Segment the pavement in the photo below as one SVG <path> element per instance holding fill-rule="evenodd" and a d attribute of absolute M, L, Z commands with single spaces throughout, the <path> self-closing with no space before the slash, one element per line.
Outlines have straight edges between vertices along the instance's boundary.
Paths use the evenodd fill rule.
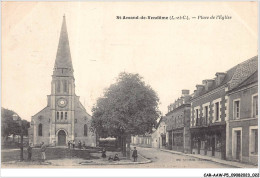
<path fill-rule="evenodd" d="M 256 165 L 246 164 L 239 162 L 224 160 L 219 159 L 217 158 L 206 156 L 201 155 L 197 154 L 186 154 L 184 153 L 171 150 L 164 149 L 160 149 L 161 151 L 168 152 L 174 154 L 176 154 L 188 156 L 201 159 L 210 161 L 225 165 L 232 166 L 239 168 L 258 168 L 258 166 Z"/>
<path fill-rule="evenodd" d="M 137 147 L 138 155 L 138 161 L 133 163 L 132 157 L 130 161 L 123 157 L 121 153 L 117 153 L 119 154 L 120 161 L 113 161 L 109 162 L 106 157 L 106 159 L 101 159 L 101 153 L 91 153 L 95 159 L 88 160 L 75 157 L 71 157 L 62 159 L 55 159 L 51 160 L 47 159 L 47 161 L 42 163 L 38 161 L 38 159 L 30 162 L 26 162 L 12 161 L 2 162 L 2 167 L 11 168 L 11 167 L 15 168 L 19 167 L 20 168 L 44 168 L 56 168 L 63 167 L 70 168 L 68 167 L 77 168 L 81 168 L 85 167 L 92 168 L 151 168 L 257 168 L 257 166 L 245 164 L 237 162 L 222 160 L 214 158 L 201 155 L 187 154 L 170 150 L 150 148 Z M 107 151 L 107 157 L 113 155 L 118 152 L 111 152 Z"/>
<path fill-rule="evenodd" d="M 99 159 L 94 159 L 88 160 L 80 158 L 75 157 L 60 159 L 47 160 L 44 162 L 40 162 L 39 160 L 27 161 L 10 161 L 2 162 L 2 167 L 20 167 L 18 168 L 27 167 L 40 167 L 42 168 L 43 166 L 47 168 L 50 167 L 78 167 L 95 165 L 96 166 L 112 166 L 112 167 L 116 165 L 129 165 L 146 164 L 151 162 L 151 160 L 147 159 L 138 153 L 138 160 L 135 162 L 133 162 L 132 158 L 129 160 L 122 156 L 122 154 L 118 152 L 111 152 L 107 151 L 107 158 L 104 159 L 100 157 L 100 153 L 91 153 L 92 156 L 97 158 Z M 110 155 L 114 155 L 117 153 L 119 155 L 120 161 L 108 161 L 108 156 Z"/>

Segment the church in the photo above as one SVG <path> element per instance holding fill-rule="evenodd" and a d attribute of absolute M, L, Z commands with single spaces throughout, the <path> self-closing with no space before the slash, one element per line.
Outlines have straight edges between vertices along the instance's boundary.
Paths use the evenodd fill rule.
<path fill-rule="evenodd" d="M 76 144 L 80 141 L 81 143 L 85 143 L 86 146 L 96 146 L 96 136 L 94 132 L 91 127 L 91 117 L 86 111 L 86 110 L 79 100 L 79 96 L 75 95 L 75 81 L 73 72 L 74 72 L 72 63 L 67 30 L 65 16 L 63 16 L 63 20 L 60 35 L 56 58 L 54 67 L 53 72 L 51 84 L 51 94 L 47 96 L 47 106 L 37 113 L 31 118 L 31 125 L 29 129 L 29 142 L 36 146 L 43 142 L 48 145 L 53 146 L 64 146 L 70 141 L 75 140 Z"/>

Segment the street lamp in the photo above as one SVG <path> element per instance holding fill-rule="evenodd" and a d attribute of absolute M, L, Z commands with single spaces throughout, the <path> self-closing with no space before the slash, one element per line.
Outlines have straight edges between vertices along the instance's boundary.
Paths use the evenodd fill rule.
<path fill-rule="evenodd" d="M 23 134 L 22 125 L 22 121 L 20 117 L 16 114 L 13 114 L 13 120 L 18 122 L 18 123 L 20 127 L 20 135 L 21 139 L 20 150 L 20 161 L 23 161 Z"/>

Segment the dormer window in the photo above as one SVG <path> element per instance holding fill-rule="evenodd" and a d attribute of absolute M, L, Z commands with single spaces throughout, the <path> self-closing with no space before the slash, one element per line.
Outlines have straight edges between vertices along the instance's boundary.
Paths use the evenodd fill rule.
<path fill-rule="evenodd" d="M 218 72 L 214 75 L 216 75 L 216 84 L 219 85 L 220 85 L 225 77 L 226 73 L 222 72 Z"/>

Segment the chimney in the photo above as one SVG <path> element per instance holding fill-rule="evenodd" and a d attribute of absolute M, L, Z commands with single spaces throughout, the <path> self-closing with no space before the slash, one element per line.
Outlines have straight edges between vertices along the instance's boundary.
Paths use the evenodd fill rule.
<path fill-rule="evenodd" d="M 222 72 L 218 72 L 214 75 L 216 75 L 216 84 L 219 85 L 221 84 L 226 74 L 227 73 Z"/>
<path fill-rule="evenodd" d="M 182 96 L 186 96 L 189 95 L 189 90 L 185 89 L 183 89 L 182 92 Z"/>

